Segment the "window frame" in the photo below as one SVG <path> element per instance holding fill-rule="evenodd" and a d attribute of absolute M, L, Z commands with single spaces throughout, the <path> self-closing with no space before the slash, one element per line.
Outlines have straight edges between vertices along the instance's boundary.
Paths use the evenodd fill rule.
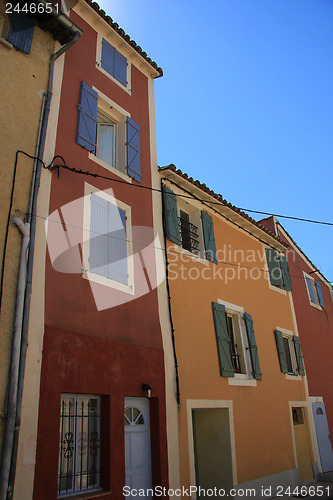
<path fill-rule="evenodd" d="M 225 306 L 227 317 L 231 316 L 233 320 L 237 325 L 239 336 L 242 344 L 241 349 L 242 362 L 245 368 L 244 372 L 240 373 L 234 372 L 234 377 L 227 377 L 229 385 L 242 385 L 257 386 L 257 381 L 252 374 L 252 366 L 249 345 L 244 316 L 244 308 L 240 306 L 230 303 L 221 299 L 218 299 L 217 303 Z"/>
<path fill-rule="evenodd" d="M 113 39 L 109 39 L 107 35 L 103 36 L 99 33 L 97 34 L 96 55 L 96 68 L 104 75 L 111 80 L 116 84 L 122 89 L 130 95 L 132 94 L 131 83 L 131 62 L 129 56 L 124 54 L 121 50 L 119 50 L 118 46 Z M 125 86 L 112 75 L 102 67 L 102 48 L 103 38 L 110 44 L 127 59 L 127 75 L 126 79 L 128 84 Z"/>
<path fill-rule="evenodd" d="M 284 281 L 283 276 L 284 276 L 281 264 L 281 260 L 280 257 L 282 256 L 286 257 L 283 253 L 272 247 L 263 246 L 263 249 L 265 258 L 264 262 L 265 262 L 267 277 L 269 288 L 281 294 L 286 295 L 288 291 L 293 291 L 285 289 L 286 285 Z M 268 257 L 267 250 L 273 250 L 276 252 L 277 260 L 276 265 L 277 263 L 276 269 L 278 266 L 281 277 L 281 286 L 279 285 L 272 284 L 271 280 L 271 276 Z M 288 262 L 286 258 L 286 262 L 288 266 L 289 279 L 290 277 L 290 272 Z"/>
<path fill-rule="evenodd" d="M 275 330 L 281 332 L 282 336 L 282 340 L 287 339 L 288 341 L 289 353 L 292 367 L 292 371 L 288 371 L 284 373 L 286 379 L 291 380 L 301 380 L 303 375 L 300 375 L 299 367 L 297 359 L 295 342 L 294 341 L 294 337 L 299 337 L 292 331 L 278 326 Z M 283 341 L 284 353 L 285 351 L 286 362 L 288 366 L 287 358 L 285 350 L 285 344 Z M 281 372 L 280 359 L 279 361 L 280 370 Z"/>
<path fill-rule="evenodd" d="M 107 192 L 113 190 L 102 191 L 95 187 L 85 182 L 84 210 L 83 233 L 83 244 L 82 248 L 83 266 L 83 278 L 87 279 L 90 281 L 130 294 L 134 295 L 134 266 L 132 228 L 131 207 L 120 201 Z M 90 242 L 91 204 L 90 194 L 94 194 L 124 211 L 126 214 L 126 228 L 127 250 L 127 267 L 128 281 L 127 285 L 119 282 L 110 278 L 104 277 L 89 270 Z"/>
<path fill-rule="evenodd" d="M 308 297 L 310 305 L 322 311 L 322 307 L 324 307 L 325 306 L 321 306 L 316 285 L 316 280 L 309 274 L 303 271 L 304 279 Z M 309 289 L 308 280 L 310 281 L 312 291 L 315 301 L 315 302 L 312 301 L 311 296 Z"/>
<path fill-rule="evenodd" d="M 98 94 L 97 115 L 97 134 L 95 147 L 96 149 L 96 153 L 88 152 L 88 158 L 114 174 L 130 183 L 134 180 L 126 172 L 127 159 L 126 142 L 126 119 L 131 116 L 130 113 L 109 98 L 94 86 L 91 88 Z M 115 124 L 114 164 L 113 166 L 98 157 L 98 145 L 99 125 L 100 123 Z M 102 122 L 103 117 L 105 117 L 106 122 Z"/>
<path fill-rule="evenodd" d="M 101 395 L 65 393 L 61 393 L 60 398 L 60 408 L 59 449 L 57 483 L 57 498 L 65 498 L 69 496 L 74 496 L 80 494 L 87 494 L 87 493 L 100 491 L 103 489 L 101 485 L 101 450 L 102 446 L 101 439 L 101 430 L 102 426 L 101 422 L 102 418 L 101 409 Z M 97 471 L 98 480 L 95 486 L 82 488 L 82 484 L 78 485 L 81 476 L 77 472 L 79 469 L 79 452 L 80 440 L 78 436 L 79 432 L 79 419 L 84 417 L 80 417 L 79 413 L 73 416 L 73 426 L 74 434 L 73 438 L 74 446 L 73 445 L 74 454 L 72 462 L 73 466 L 73 470 L 71 474 L 71 479 L 74 486 L 72 489 L 64 491 L 60 490 L 59 479 L 61 482 L 62 475 L 62 471 L 60 470 L 62 461 L 61 454 L 62 446 L 65 442 L 62 440 L 63 434 L 63 423 L 61 419 L 64 418 L 62 414 L 62 405 L 64 399 L 74 399 L 74 406 L 77 407 L 82 399 L 95 399 L 97 402 L 97 423 L 99 446 Z"/>

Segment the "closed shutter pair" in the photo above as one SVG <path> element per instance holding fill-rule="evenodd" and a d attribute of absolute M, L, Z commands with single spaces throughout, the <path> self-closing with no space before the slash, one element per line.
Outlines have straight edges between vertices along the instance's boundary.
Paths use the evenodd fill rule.
<path fill-rule="evenodd" d="M 177 201 L 176 196 L 171 189 L 164 185 L 162 190 L 163 194 L 163 199 L 165 219 L 166 235 L 169 240 L 179 245 L 181 244 L 178 222 Z M 206 259 L 217 264 L 216 247 L 214 233 L 213 221 L 211 216 L 205 212 L 201 210 L 201 216 L 203 232 L 205 253 Z"/>
<path fill-rule="evenodd" d="M 266 248 L 266 254 L 268 266 L 269 271 L 270 281 L 272 285 L 277 287 L 282 288 L 288 291 L 292 291 L 292 288 L 290 276 L 288 263 L 285 255 L 279 255 L 275 249 L 271 248 Z"/>
<path fill-rule="evenodd" d="M 230 345 L 231 340 L 228 333 L 227 322 L 227 313 L 224 305 L 212 302 L 213 315 L 217 345 L 220 370 L 220 375 L 226 377 L 234 377 L 234 370 L 231 356 Z M 253 321 L 251 315 L 245 312 L 243 318 L 244 319 L 247 333 L 250 354 L 252 366 L 252 374 L 255 379 L 262 380 L 262 374 L 259 361 L 258 352 L 253 325 Z"/>
<path fill-rule="evenodd" d="M 78 111 L 78 116 L 76 142 L 84 148 L 96 155 L 97 125 L 98 93 L 83 81 L 81 83 Z M 127 163 L 126 167 L 128 175 L 140 183 L 141 179 L 140 150 L 140 126 L 128 116 L 126 118 L 126 126 L 127 140 L 126 144 L 127 152 Z"/>
<path fill-rule="evenodd" d="M 281 331 L 275 329 L 275 337 L 280 366 L 281 372 L 286 373 L 288 372 L 288 368 L 286 356 L 284 346 L 283 339 L 283 335 Z M 299 337 L 293 336 L 292 338 L 294 343 L 295 351 L 299 374 L 303 376 L 305 375 L 305 371 L 303 357 L 301 349 Z"/>

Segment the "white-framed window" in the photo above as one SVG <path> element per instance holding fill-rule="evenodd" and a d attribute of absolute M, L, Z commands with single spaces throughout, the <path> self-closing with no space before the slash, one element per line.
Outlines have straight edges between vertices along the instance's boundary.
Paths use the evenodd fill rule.
<path fill-rule="evenodd" d="M 276 290 L 288 291 L 292 291 L 291 279 L 290 276 L 289 267 L 286 256 L 283 254 L 279 254 L 276 249 L 272 248 L 266 248 L 265 251 L 268 270 L 269 282 L 272 288 Z"/>
<path fill-rule="evenodd" d="M 214 325 L 217 343 L 218 356 L 220 371 L 220 376 L 229 378 L 229 384 L 234 385 L 256 385 L 256 380 L 261 380 L 262 376 L 260 368 L 258 353 L 253 325 L 252 317 L 241 307 L 219 299 L 217 303 L 212 303 Z"/>
<path fill-rule="evenodd" d="M 133 120 L 128 112 L 97 89 L 81 81 L 78 105 L 78 115 L 76 137 L 77 144 L 89 151 L 89 158 L 123 179 L 131 183 L 133 179 L 141 183 L 141 174 L 140 125 Z"/>
<path fill-rule="evenodd" d="M 59 498 L 65 496 L 80 492 L 87 492 L 93 490 L 100 489 L 100 461 L 101 439 L 100 431 L 101 415 L 101 401 L 100 396 L 92 395 L 68 394 L 61 394 L 59 442 L 58 477 L 58 484 L 57 489 Z"/>
<path fill-rule="evenodd" d="M 322 308 L 320 307 L 325 305 L 323 296 L 320 282 L 316 281 L 315 280 L 312 276 L 303 272 L 310 304 L 320 309 Z"/>
<path fill-rule="evenodd" d="M 101 72 L 129 94 L 131 94 L 131 63 L 127 58 L 116 46 L 113 40 L 108 40 L 104 37 L 98 34 L 96 50 L 96 66 Z"/>
<path fill-rule="evenodd" d="M 305 374 L 304 364 L 302 352 L 299 337 L 294 335 L 292 331 L 280 327 L 274 331 L 275 335 L 276 344 L 280 367 L 280 371 L 288 376 L 289 375 L 296 376 Z"/>
<path fill-rule="evenodd" d="M 129 293 L 134 294 L 134 276 L 132 242 L 131 208 L 127 205 L 116 199 L 105 191 L 101 191 L 87 183 L 85 187 L 84 208 L 84 238 L 83 249 L 84 277 L 92 281 Z"/>
<path fill-rule="evenodd" d="M 196 203 L 191 203 L 178 196 L 178 190 L 175 194 L 168 186 L 164 185 L 162 191 L 163 195 L 164 217 L 165 221 L 166 237 L 190 254 L 194 255 L 199 258 L 208 260 L 217 264 L 217 257 L 215 240 L 213 219 L 211 215 L 201 209 L 201 205 Z"/>

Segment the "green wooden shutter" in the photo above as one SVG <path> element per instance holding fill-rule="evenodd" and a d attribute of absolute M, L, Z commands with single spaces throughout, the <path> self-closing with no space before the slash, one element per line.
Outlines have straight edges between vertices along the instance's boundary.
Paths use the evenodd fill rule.
<path fill-rule="evenodd" d="M 172 190 L 167 187 L 168 186 L 163 185 L 162 190 L 163 194 L 163 198 L 165 218 L 166 234 L 167 238 L 178 245 L 180 245 L 180 239 L 178 221 L 177 206 L 177 202 L 176 197 Z"/>
<path fill-rule="evenodd" d="M 282 279 L 283 281 L 284 289 L 288 291 L 292 291 L 291 279 L 290 277 L 289 266 L 286 258 L 285 255 L 280 255 L 279 259 L 280 261 L 280 265 L 282 273 Z"/>
<path fill-rule="evenodd" d="M 279 262 L 278 254 L 276 250 L 272 248 L 266 248 L 266 255 L 268 266 L 271 285 L 283 288 L 283 285 L 281 271 L 280 267 Z"/>
<path fill-rule="evenodd" d="M 295 336 L 293 336 L 293 340 L 295 348 L 296 357 L 297 361 L 299 374 L 303 376 L 305 375 L 305 370 L 303 358 L 299 337 Z"/>
<path fill-rule="evenodd" d="M 211 216 L 205 212 L 201 210 L 201 215 L 203 231 L 204 240 L 205 252 L 206 259 L 217 264 L 216 249 L 214 233 L 213 220 Z"/>
<path fill-rule="evenodd" d="M 212 302 L 212 305 L 215 330 L 217 345 L 218 355 L 220 370 L 220 375 L 224 377 L 234 377 L 234 370 L 232 362 L 230 347 L 230 338 L 228 333 L 227 324 L 227 318 L 225 306 L 221 304 Z"/>
<path fill-rule="evenodd" d="M 251 359 L 253 371 L 253 377 L 258 380 L 262 380 L 262 373 L 260 367 L 259 359 L 258 354 L 258 349 L 256 343 L 255 335 L 253 325 L 253 321 L 251 315 L 247 313 L 244 313 L 244 318 L 248 339 Z"/>
<path fill-rule="evenodd" d="M 283 335 L 281 331 L 277 330 L 275 330 L 275 337 L 277 349 L 280 365 L 280 369 L 282 373 L 286 373 L 288 372 L 288 368 L 287 363 L 285 352 L 283 340 Z"/>

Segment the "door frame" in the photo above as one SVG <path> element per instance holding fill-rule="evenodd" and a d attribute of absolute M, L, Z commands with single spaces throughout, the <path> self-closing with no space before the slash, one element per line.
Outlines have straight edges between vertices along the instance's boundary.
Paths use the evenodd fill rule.
<path fill-rule="evenodd" d="M 123 411 L 125 411 L 125 408 L 129 406 L 135 406 L 135 403 L 145 401 L 147 405 L 147 419 L 146 419 L 148 430 L 148 459 L 149 464 L 148 477 L 148 481 L 149 485 L 148 488 L 152 488 L 152 474 L 151 451 L 151 437 L 150 414 L 150 402 L 148 398 L 144 397 L 139 397 L 125 396 L 124 399 Z M 124 442 L 125 440 L 125 431 L 126 427 L 124 424 Z M 128 401 L 132 402 L 128 405 L 126 405 L 127 400 Z M 125 479 L 126 477 L 126 466 L 125 468 Z M 126 455 L 126 447 L 124 451 Z M 125 461 L 124 467 L 126 463 L 126 456 Z"/>
<path fill-rule="evenodd" d="M 236 455 L 233 408 L 233 400 L 200 400 L 195 399 L 191 400 L 187 400 L 187 408 L 186 406 L 187 414 L 188 436 L 189 468 L 190 468 L 190 485 L 196 485 L 195 456 L 194 448 L 193 425 L 192 410 L 219 408 L 229 410 L 229 421 L 230 429 L 229 427 L 231 447 L 232 467 L 233 484 L 237 485 L 237 480 Z"/>
<path fill-rule="evenodd" d="M 317 440 L 316 441 L 318 449 L 319 457 L 319 462 L 318 462 L 322 473 L 323 469 L 321 456 L 319 443 L 318 439 L 317 430 L 314 412 L 313 410 L 314 408 L 313 404 L 320 404 L 324 406 L 325 418 L 328 427 L 325 403 L 323 402 L 323 398 L 321 398 L 320 397 L 321 401 L 318 400 L 319 398 L 313 398 L 311 399 L 316 399 L 316 401 L 311 401 L 311 405 L 312 415 L 313 418 L 316 435 Z M 333 446 L 331 441 L 330 440 L 332 450 L 333 452 Z M 329 426 L 328 428 L 329 435 L 330 437 Z"/>
<path fill-rule="evenodd" d="M 294 430 L 293 416 L 292 409 L 302 407 L 305 411 L 306 422 L 305 420 L 310 451 L 312 455 L 313 462 L 312 460 L 313 479 L 308 482 L 312 482 L 316 475 L 316 470 L 314 470 L 314 466 L 319 457 L 319 451 L 315 433 L 314 421 L 312 411 L 311 401 L 309 397 L 309 401 L 289 401 L 289 410 L 291 429 L 293 450 L 294 454 L 295 465 L 298 470 L 298 465 L 296 445 L 296 441 L 295 437 Z"/>

